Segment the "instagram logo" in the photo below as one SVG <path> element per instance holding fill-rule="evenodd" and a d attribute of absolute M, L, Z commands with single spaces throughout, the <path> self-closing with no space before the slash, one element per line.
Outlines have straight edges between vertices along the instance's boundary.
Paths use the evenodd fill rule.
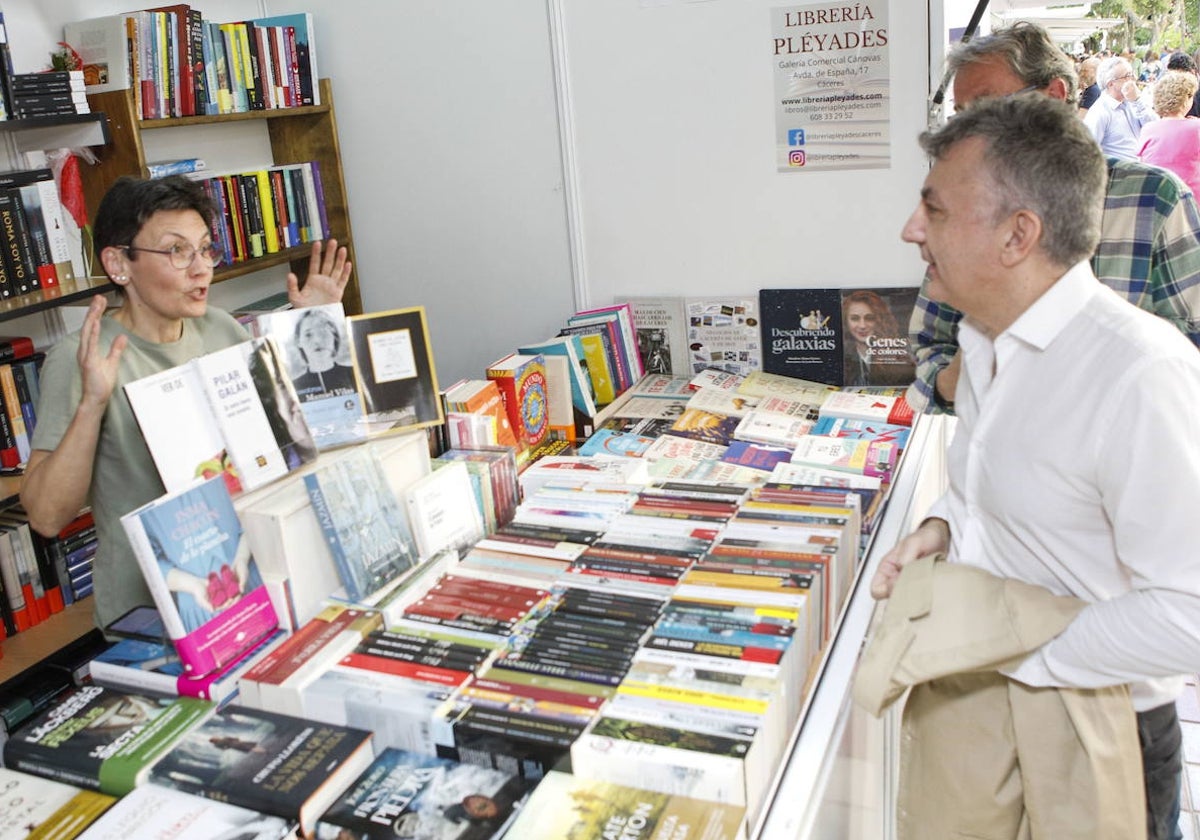
<path fill-rule="evenodd" d="M 806 154 L 804 150 L 793 150 L 789 152 L 788 161 L 789 166 L 798 167 L 804 166 L 806 162 Z"/>

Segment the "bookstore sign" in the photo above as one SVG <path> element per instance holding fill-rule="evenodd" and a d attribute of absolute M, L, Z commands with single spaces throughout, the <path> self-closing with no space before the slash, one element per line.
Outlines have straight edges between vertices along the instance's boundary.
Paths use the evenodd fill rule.
<path fill-rule="evenodd" d="M 890 164 L 890 69 L 887 0 L 867 2 L 818 3 L 813 5 L 778 7 L 771 10 L 771 55 L 775 82 L 777 167 L 780 172 L 804 172 L 887 168 Z"/>

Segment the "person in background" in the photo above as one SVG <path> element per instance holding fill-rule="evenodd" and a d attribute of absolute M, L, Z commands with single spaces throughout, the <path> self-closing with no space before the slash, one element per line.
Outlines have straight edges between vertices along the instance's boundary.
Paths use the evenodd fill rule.
<path fill-rule="evenodd" d="M 1100 96 L 1101 91 L 1097 81 L 1097 70 L 1101 62 L 1099 58 L 1093 56 L 1085 59 L 1080 63 L 1078 72 L 1080 93 L 1078 105 L 1081 117 L 1085 115 L 1088 110 Z"/>
<path fill-rule="evenodd" d="M 199 183 L 178 176 L 154 180 L 121 177 L 112 185 L 99 204 L 93 235 L 99 262 L 119 293 L 122 305 L 109 312 L 106 299 L 97 295 L 91 302 L 80 331 L 64 338 L 48 353 L 42 369 L 38 422 L 20 496 L 33 529 L 44 535 L 54 535 L 90 503 L 100 544 L 94 561 L 95 617 L 101 629 L 135 605 L 153 603 L 120 522 L 120 516 L 164 494 L 164 488 L 122 390 L 124 384 L 249 339 L 246 330 L 229 314 L 209 305 L 209 288 L 221 253 L 210 237 L 215 211 Z M 313 244 L 309 272 L 302 288 L 296 275 L 288 274 L 289 299 L 298 307 L 340 301 L 351 271 L 346 250 L 331 241 Z"/>
<path fill-rule="evenodd" d="M 1184 52 L 1174 52 L 1167 62 L 1167 70 L 1185 72 L 1197 76 L 1197 68 L 1193 59 Z M 1192 117 L 1200 117 L 1200 89 L 1194 96 L 1190 107 L 1185 116 Z"/>
<path fill-rule="evenodd" d="M 1163 66 L 1160 60 L 1159 54 L 1153 50 L 1147 50 L 1144 55 L 1144 59 L 1138 73 L 1138 81 L 1145 83 L 1154 83 L 1159 79 L 1163 71 Z"/>
<path fill-rule="evenodd" d="M 1101 95 L 1084 116 L 1084 123 L 1098 143 L 1105 154 L 1127 160 L 1135 160 L 1137 156 L 1138 140 L 1142 127 L 1158 118 L 1146 98 L 1141 97 L 1132 66 L 1122 58 L 1112 58 L 1101 63 L 1097 71 L 1097 82 L 1101 90 Z"/>
<path fill-rule="evenodd" d="M 1135 161 L 1109 159 L 1100 244 L 1092 258 L 1092 268 L 1098 279 L 1138 306 L 1170 321 L 1196 344 L 1200 346 L 1200 209 L 1187 186 L 1170 172 Z M 1008 96 L 1023 90 L 1036 90 L 1052 98 L 1073 102 L 1077 85 L 1073 65 L 1041 27 L 1025 21 L 974 39 L 953 51 L 948 62 L 956 107 L 966 109 L 984 97 Z M 916 378 L 906 395 L 916 412 L 952 412 L 958 370 L 956 331 L 961 314 L 951 306 L 931 300 L 927 293 L 928 277 L 915 303 L 909 330 L 917 365 Z"/>
<path fill-rule="evenodd" d="M 1195 74 L 1177 71 L 1169 71 L 1157 82 L 1154 93 L 1154 106 L 1161 119 L 1144 127 L 1142 131 L 1138 159 L 1145 163 L 1169 169 L 1180 177 L 1191 188 L 1193 195 L 1200 195 L 1200 120 L 1187 118 L 1186 114 L 1200 85 Z"/>
<path fill-rule="evenodd" d="M 1200 497 L 1200 354 L 1179 332 L 1097 282 L 1088 262 L 1099 240 L 1106 164 L 1070 106 L 1033 93 L 983 100 L 920 140 L 933 161 L 917 206 L 901 233 L 928 264 L 928 294 L 966 314 L 958 331 L 963 356 L 957 429 L 947 457 L 948 491 L 931 507 L 930 516 L 883 557 L 870 589 L 877 599 L 887 597 L 902 567 L 922 556 L 943 552 L 948 559 L 1088 602 L 1063 631 L 1001 673 L 1024 686 L 1087 689 L 1129 684 L 1141 742 L 1148 834 L 1154 840 L 1178 837 L 1182 739 L 1175 705 L 1186 675 L 1200 671 L 1200 553 L 1194 548 L 1194 500 Z"/>

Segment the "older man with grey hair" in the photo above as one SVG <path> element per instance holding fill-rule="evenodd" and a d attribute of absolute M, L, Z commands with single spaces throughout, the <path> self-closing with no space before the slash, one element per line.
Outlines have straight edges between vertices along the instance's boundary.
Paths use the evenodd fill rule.
<path fill-rule="evenodd" d="M 1101 95 L 1084 116 L 1084 123 L 1105 154 L 1125 160 L 1136 160 L 1142 125 L 1159 119 L 1146 97 L 1140 97 L 1132 67 L 1125 58 L 1115 57 L 1102 61 L 1097 71 L 1097 83 L 1101 89 Z"/>

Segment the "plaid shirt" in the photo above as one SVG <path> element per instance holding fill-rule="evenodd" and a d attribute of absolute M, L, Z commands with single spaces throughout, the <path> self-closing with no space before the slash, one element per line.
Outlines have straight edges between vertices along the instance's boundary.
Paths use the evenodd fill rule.
<path fill-rule="evenodd" d="M 1134 304 L 1173 323 L 1200 347 L 1200 209 L 1186 185 L 1164 169 L 1108 157 L 1109 180 L 1102 220 L 1101 242 L 1090 263 L 1097 278 Z M 938 413 L 933 397 L 935 376 L 957 353 L 957 328 L 963 313 L 927 297 L 927 276 L 914 307 L 909 329 L 917 362 L 916 379 L 906 395 L 915 411 Z"/>

